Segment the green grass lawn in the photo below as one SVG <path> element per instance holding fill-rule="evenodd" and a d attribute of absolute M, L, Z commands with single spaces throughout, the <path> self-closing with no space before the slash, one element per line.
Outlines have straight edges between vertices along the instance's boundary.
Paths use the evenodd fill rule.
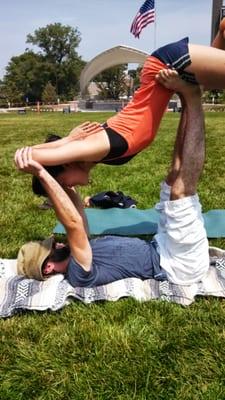
<path fill-rule="evenodd" d="M 160 301 L 139 303 L 131 299 L 124 299 L 117 302 L 85 305 L 76 301 L 59 312 L 28 312 L 0 321 L 1 342 L 0 351 L 0 399 L 5 400 L 54 400 L 115 400 L 145 399 L 156 400 L 225 400 L 225 300 L 213 298 L 200 298 L 188 308 Z M 34 114 L 20 115 L 0 115 L 0 208 L 0 254 L 2 258 L 15 258 L 19 247 L 28 240 L 40 239 L 50 234 L 56 222 L 53 211 L 40 211 L 37 206 L 42 202 L 41 198 L 34 197 L 30 187 L 31 177 L 17 172 L 14 167 L 13 156 L 16 149 L 22 146 L 42 142 L 47 134 L 54 132 L 64 135 L 74 126 L 86 120 L 96 120 L 103 122 L 109 114 L 99 113 L 85 113 L 69 114 L 48 113 L 39 115 Z M 94 194 L 103 190 L 121 190 L 137 199 L 139 208 L 153 207 L 158 198 L 159 184 L 165 175 L 171 156 L 179 114 L 172 113 L 165 116 L 159 134 L 151 147 L 136 157 L 125 166 L 115 167 L 98 165 L 92 173 L 92 183 L 81 191 L 83 195 Z M 207 154 L 205 167 L 199 186 L 199 192 L 204 212 L 213 208 L 225 208 L 225 140 L 224 115 L 220 113 L 211 113 L 206 115 Z M 224 240 L 215 240 L 210 243 L 225 248 Z"/>

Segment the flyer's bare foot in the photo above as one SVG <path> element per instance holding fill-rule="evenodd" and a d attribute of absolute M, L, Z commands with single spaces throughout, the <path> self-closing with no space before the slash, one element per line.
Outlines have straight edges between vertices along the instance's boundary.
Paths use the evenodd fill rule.
<path fill-rule="evenodd" d="M 183 85 L 185 82 L 181 80 L 177 71 L 172 69 L 163 69 L 159 71 L 159 72 L 156 76 L 156 80 L 162 85 L 166 87 L 168 89 L 178 92 L 182 89 Z"/>
<path fill-rule="evenodd" d="M 170 69 L 162 69 L 156 76 L 157 81 L 161 84 L 167 88 L 183 95 L 193 95 L 197 93 L 199 94 L 200 92 L 199 86 L 188 83 L 181 79 L 177 71 Z"/>

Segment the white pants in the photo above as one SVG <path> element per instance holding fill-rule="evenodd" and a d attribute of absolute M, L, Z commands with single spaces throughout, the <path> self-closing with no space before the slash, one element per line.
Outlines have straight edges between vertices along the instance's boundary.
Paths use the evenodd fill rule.
<path fill-rule="evenodd" d="M 154 236 L 159 246 L 160 258 L 160 265 L 166 272 L 169 280 L 174 283 L 182 285 L 189 285 L 201 280 L 206 276 L 209 268 L 208 242 L 201 211 L 201 205 L 197 194 L 195 195 L 172 201 L 169 200 L 170 196 L 170 188 L 164 181 L 161 185 L 160 202 L 156 204 L 156 208 L 160 213 L 160 219 L 158 227 L 158 233 Z"/>

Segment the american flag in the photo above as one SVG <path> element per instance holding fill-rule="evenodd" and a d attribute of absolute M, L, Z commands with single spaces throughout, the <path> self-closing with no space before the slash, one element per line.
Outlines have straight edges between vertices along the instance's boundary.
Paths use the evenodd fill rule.
<path fill-rule="evenodd" d="M 153 0 L 146 0 L 139 10 L 133 21 L 131 26 L 130 31 L 134 36 L 139 38 L 141 32 L 143 28 L 144 28 L 150 23 L 151 23 L 155 21 L 155 1 Z"/>

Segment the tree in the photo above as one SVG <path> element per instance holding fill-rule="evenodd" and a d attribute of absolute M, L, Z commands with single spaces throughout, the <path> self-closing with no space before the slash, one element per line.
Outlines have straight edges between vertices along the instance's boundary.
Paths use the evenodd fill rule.
<path fill-rule="evenodd" d="M 125 70 L 127 69 L 127 65 L 122 65 L 120 66 L 111 68 L 103 72 L 97 76 L 96 75 L 95 81 L 97 85 L 100 90 L 99 96 L 104 99 L 112 99 L 117 100 L 127 92 L 127 87 Z"/>
<path fill-rule="evenodd" d="M 4 85 L 3 81 L 0 80 L 0 107 L 3 107 L 7 105 L 8 97 L 6 91 L 5 85 Z"/>
<path fill-rule="evenodd" d="M 55 79 L 52 80 L 53 85 L 57 88 L 57 92 L 61 99 L 73 98 L 78 93 L 80 89 L 79 84 L 79 79 L 81 71 L 83 68 L 85 64 L 86 63 L 79 58 L 76 59 L 64 61 L 57 70 L 57 83 Z"/>
<path fill-rule="evenodd" d="M 47 81 L 50 80 L 52 74 L 50 70 L 46 68 L 46 63 L 42 56 L 34 53 L 32 51 L 28 51 L 17 57 L 12 57 L 6 69 L 6 73 L 3 81 L 8 93 L 9 98 L 11 102 L 25 102 L 25 99 L 28 98 L 30 102 L 36 101 L 41 99 L 41 94 L 44 87 Z"/>
<path fill-rule="evenodd" d="M 207 103 L 217 104 L 221 104 L 225 103 L 225 91 L 223 90 L 208 90 L 210 91 L 205 91 L 203 94 L 203 101 Z"/>
<path fill-rule="evenodd" d="M 11 59 L 6 69 L 6 74 L 4 78 L 4 84 L 12 101 L 23 102 L 27 97 L 31 103 L 42 99 L 42 93 L 48 82 L 55 87 L 57 95 L 62 99 L 72 99 L 79 91 L 79 79 L 80 73 L 85 63 L 77 54 L 76 49 L 81 39 L 78 30 L 68 26 L 64 26 L 59 23 L 55 23 L 39 29 L 35 31 L 33 35 L 29 34 L 27 37 L 27 42 L 39 46 L 40 50 L 36 53 L 32 50 L 27 49 L 25 53 Z"/>
<path fill-rule="evenodd" d="M 57 94 L 55 88 L 51 83 L 52 82 L 48 82 L 45 87 L 42 94 L 42 101 L 47 104 L 53 104 L 57 102 Z"/>
<path fill-rule="evenodd" d="M 78 57 L 76 50 L 81 40 L 80 32 L 75 27 L 75 29 L 69 26 L 64 26 L 60 23 L 53 23 L 55 24 L 50 24 L 45 27 L 35 30 L 34 35 L 28 33 L 26 42 L 37 46 L 41 49 L 42 53 L 48 61 L 54 64 L 61 64 L 65 60 L 70 60 Z"/>
<path fill-rule="evenodd" d="M 51 80 L 52 85 L 55 86 L 57 94 L 61 97 L 67 97 L 73 91 L 73 95 L 79 91 L 78 85 L 79 81 L 79 77 L 81 70 L 85 64 L 77 54 L 76 50 L 81 40 L 81 35 L 77 28 L 73 28 L 69 26 L 65 26 L 60 23 L 53 23 L 55 24 L 50 24 L 45 27 L 35 30 L 34 34 L 27 34 L 27 43 L 38 46 L 41 50 L 41 54 L 44 56 L 46 61 L 52 66 L 53 76 Z"/>

